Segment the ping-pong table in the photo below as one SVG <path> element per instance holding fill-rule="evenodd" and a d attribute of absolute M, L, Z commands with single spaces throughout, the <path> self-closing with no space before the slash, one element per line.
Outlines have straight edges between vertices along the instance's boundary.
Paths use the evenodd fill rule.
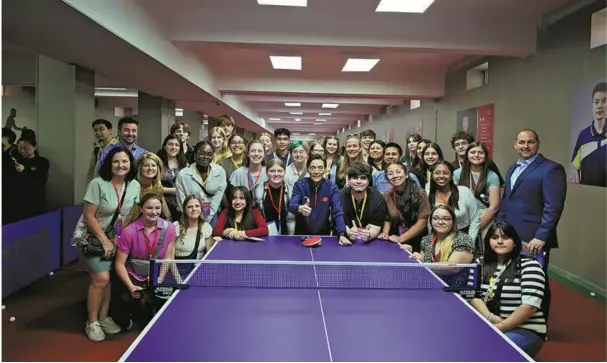
<path fill-rule="evenodd" d="M 262 289 L 202 287 L 176 291 L 120 359 L 120 361 L 378 361 L 533 361 L 530 357 L 517 347 L 473 309 L 457 294 L 441 290 L 357 289 Z M 321 245 L 314 248 L 302 247 L 300 236 L 269 236 L 262 242 L 243 242 L 224 240 L 216 243 L 205 257 L 206 260 L 327 261 L 409 263 L 413 261 L 407 253 L 391 242 L 378 240 L 367 243 L 356 243 L 350 246 L 340 246 L 335 237 L 324 237 Z M 437 278 L 429 274 L 427 278 Z"/>

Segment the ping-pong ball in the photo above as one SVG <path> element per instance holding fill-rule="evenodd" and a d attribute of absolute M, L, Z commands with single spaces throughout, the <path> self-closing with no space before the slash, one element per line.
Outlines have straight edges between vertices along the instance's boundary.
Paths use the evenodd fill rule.
<path fill-rule="evenodd" d="M 590 295 L 594 297 L 596 295 L 595 292 L 591 292 Z"/>
<path fill-rule="evenodd" d="M 16 320 L 15 317 L 11 317 L 9 320 L 10 323 L 11 321 L 11 323 L 15 321 Z"/>
<path fill-rule="evenodd" d="M 54 275 L 54 272 L 50 272 L 49 275 L 52 276 Z"/>
<path fill-rule="evenodd" d="M 5 310 L 6 306 L 4 305 L 2 305 L 2 310 Z"/>

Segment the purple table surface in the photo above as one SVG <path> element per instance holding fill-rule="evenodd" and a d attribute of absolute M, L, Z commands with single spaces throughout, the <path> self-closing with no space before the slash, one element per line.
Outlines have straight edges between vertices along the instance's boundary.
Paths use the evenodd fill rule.
<path fill-rule="evenodd" d="M 532 360 L 488 323 L 457 295 L 439 290 L 343 290 L 192 288 L 177 292 L 156 316 L 122 357 L 121 361 L 401 361 L 528 361 Z M 264 242 L 238 242 L 225 240 L 216 244 L 206 258 L 216 260 L 352 261 L 359 262 L 412 262 L 407 253 L 391 242 L 376 240 L 367 244 L 357 243 L 351 246 L 340 246 L 335 237 L 323 237 L 322 245 L 311 249 L 300 246 L 301 238 L 296 236 L 266 237 Z"/>

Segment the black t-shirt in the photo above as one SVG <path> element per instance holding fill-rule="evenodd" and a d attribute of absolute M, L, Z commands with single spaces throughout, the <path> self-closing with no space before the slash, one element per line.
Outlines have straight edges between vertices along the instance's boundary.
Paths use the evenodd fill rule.
<path fill-rule="evenodd" d="M 386 202 L 382 194 L 374 188 L 370 187 L 367 188 L 367 199 L 365 203 L 363 203 L 364 199 L 360 201 L 355 201 L 356 207 L 352 202 L 352 197 L 351 188 L 349 187 L 343 189 L 340 193 L 340 197 L 343 209 L 345 222 L 349 228 L 354 228 L 353 221 L 359 222 L 357 217 L 359 217 L 362 210 L 362 218 L 359 219 L 363 228 L 370 224 L 382 227 L 387 217 L 387 211 Z"/>

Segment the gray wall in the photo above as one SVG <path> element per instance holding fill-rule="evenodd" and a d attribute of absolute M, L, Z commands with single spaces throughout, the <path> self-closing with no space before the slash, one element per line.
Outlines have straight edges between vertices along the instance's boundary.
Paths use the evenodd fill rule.
<path fill-rule="evenodd" d="M 434 118 L 433 102 L 422 102 L 422 108 L 410 111 L 401 111 L 370 124 L 364 124 L 360 129 L 374 128 L 380 138 L 387 128 L 394 126 L 396 131 L 419 118 L 424 118 L 424 136 L 438 141 L 449 160 L 454 156 L 449 141 L 456 129 L 456 111 L 495 102 L 494 159 L 503 173 L 518 158 L 512 146 L 516 133 L 523 128 L 532 128 L 539 133 L 541 140 L 540 151 L 546 156 L 564 165 L 569 170 L 571 154 L 569 145 L 570 141 L 571 105 L 574 85 L 606 75 L 606 46 L 590 50 L 591 13 L 605 7 L 605 2 L 598 2 L 561 20 L 538 34 L 538 50 L 536 54 L 523 59 L 490 58 L 489 85 L 466 92 L 466 69 L 447 74 L 445 97 L 438 102 L 438 111 Z M 551 263 L 556 269 L 573 279 L 586 284 L 604 294 L 606 282 L 606 252 L 607 189 L 568 184 L 567 202 L 559 227 L 560 248 L 553 252 Z M 395 140 L 404 146 L 406 132 L 395 132 Z M 345 134 L 361 131 L 353 128 Z"/>

